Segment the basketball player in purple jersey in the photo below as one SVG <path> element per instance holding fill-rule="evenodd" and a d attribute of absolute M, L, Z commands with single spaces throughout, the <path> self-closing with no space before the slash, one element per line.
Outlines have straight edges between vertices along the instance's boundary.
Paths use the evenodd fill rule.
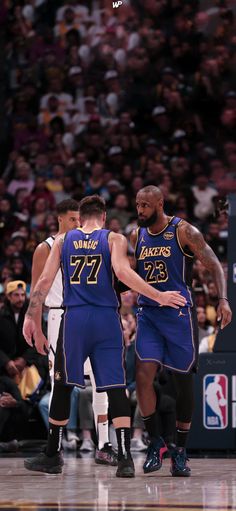
<path fill-rule="evenodd" d="M 130 451 L 130 404 L 125 392 L 124 347 L 120 319 L 118 314 L 119 300 L 115 288 L 115 276 L 125 284 L 160 304 L 178 308 L 185 305 L 186 300 L 179 292 L 169 291 L 162 293 L 149 285 L 131 269 L 127 256 L 127 242 L 124 236 L 103 229 L 106 216 L 104 199 L 95 195 L 83 199 L 80 203 L 79 211 L 82 228 L 69 231 L 65 236 L 60 236 L 55 240 L 43 271 L 32 294 L 24 325 L 24 336 L 31 346 L 33 336 L 36 348 L 42 355 L 48 347 L 48 343 L 41 330 L 42 305 L 61 264 L 64 281 L 64 292 L 63 305 L 65 310 L 61 323 L 55 360 L 53 393 L 49 419 L 50 425 L 46 452 L 25 461 L 25 467 L 30 470 L 54 473 L 61 473 L 63 461 L 60 451 L 62 429 L 68 422 L 71 388 L 76 385 L 84 388 L 84 362 L 89 356 L 95 378 L 97 391 L 107 391 L 112 420 L 116 431 L 118 446 L 118 460 L 117 477 L 134 477 L 134 466 Z"/>
<path fill-rule="evenodd" d="M 185 307 L 174 309 L 167 306 L 161 307 L 156 303 L 143 295 L 139 295 L 139 308 L 137 323 L 136 349 L 137 359 L 136 371 L 137 393 L 140 410 L 151 441 L 143 468 L 146 474 L 160 469 L 162 464 L 162 457 L 167 447 L 158 432 L 158 422 L 156 410 L 156 394 L 153 387 L 153 382 L 158 368 L 164 366 L 173 371 L 177 390 L 176 417 L 177 421 L 176 446 L 170 449 L 172 463 L 171 468 L 171 476 L 190 476 L 191 471 L 187 464 L 186 443 L 191 424 L 193 408 L 193 373 L 196 369 L 198 352 L 198 328 L 191 285 L 192 281 L 191 270 L 194 256 L 198 258 L 211 274 L 217 288 L 219 303 L 217 311 L 217 317 L 222 329 L 230 323 L 232 315 L 227 296 L 226 285 L 223 271 L 218 259 L 197 228 L 180 218 L 167 216 L 163 209 L 164 204 L 163 195 L 160 189 L 154 186 L 147 186 L 138 192 L 136 200 L 139 227 L 137 231 L 132 234 L 132 243 L 134 247 L 138 274 L 154 288 L 162 292 L 174 289 L 179 290 L 186 299 Z"/>

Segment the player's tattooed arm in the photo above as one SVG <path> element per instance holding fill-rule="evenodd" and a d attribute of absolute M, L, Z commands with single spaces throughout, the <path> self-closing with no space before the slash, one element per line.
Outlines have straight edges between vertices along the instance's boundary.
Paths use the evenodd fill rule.
<path fill-rule="evenodd" d="M 26 314 L 27 316 L 32 318 L 37 314 L 38 310 L 38 309 L 44 302 L 48 292 L 49 291 L 41 289 L 33 292 L 31 297 L 30 300 L 28 308 L 26 312 Z"/>
<path fill-rule="evenodd" d="M 204 238 L 198 229 L 187 222 L 183 221 L 179 227 L 179 239 L 182 247 L 186 247 L 201 261 L 204 266 L 210 273 L 217 289 L 219 300 L 219 304 L 217 314 L 219 321 L 220 319 L 222 328 L 230 322 L 232 317 L 232 313 L 227 300 L 227 292 L 225 276 L 220 262 L 211 248 L 206 242 Z"/>
<path fill-rule="evenodd" d="M 211 273 L 212 277 L 215 277 L 219 296 L 226 296 L 226 288 L 224 275 L 223 270 L 219 261 L 215 254 L 211 248 L 206 242 L 204 238 L 198 229 L 187 222 L 183 221 L 179 227 L 179 238 L 182 246 L 187 248 L 193 253 L 195 257 L 199 259 L 207 270 Z"/>

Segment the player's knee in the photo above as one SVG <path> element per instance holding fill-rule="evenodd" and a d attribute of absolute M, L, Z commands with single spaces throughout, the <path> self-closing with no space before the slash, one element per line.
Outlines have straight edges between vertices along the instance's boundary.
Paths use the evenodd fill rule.
<path fill-rule="evenodd" d="M 150 372 L 147 365 L 145 364 L 137 364 L 136 369 L 136 379 L 137 387 L 141 389 L 145 387 L 152 386 L 154 378 L 152 374 L 152 372 Z"/>

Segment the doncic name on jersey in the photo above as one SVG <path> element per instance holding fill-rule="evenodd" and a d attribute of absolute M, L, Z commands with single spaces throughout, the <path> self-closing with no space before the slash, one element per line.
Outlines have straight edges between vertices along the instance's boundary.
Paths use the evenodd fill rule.
<path fill-rule="evenodd" d="M 228 425 L 228 377 L 224 374 L 209 374 L 204 376 L 203 383 L 203 423 L 205 428 L 215 430 L 221 429 L 225 429 Z"/>

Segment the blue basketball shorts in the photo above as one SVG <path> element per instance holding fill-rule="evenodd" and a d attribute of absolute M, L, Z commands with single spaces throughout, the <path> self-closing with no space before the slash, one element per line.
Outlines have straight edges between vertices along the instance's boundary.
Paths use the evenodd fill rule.
<path fill-rule="evenodd" d="M 196 366 L 198 357 L 198 328 L 195 309 L 188 307 L 184 307 L 180 309 L 175 309 L 168 307 L 141 307 L 138 312 L 137 319 L 136 352 L 139 359 L 144 362 L 156 362 L 170 369 L 178 372 L 187 373 L 196 370 Z"/>
<path fill-rule="evenodd" d="M 119 313 L 113 307 L 86 306 L 70 307 L 66 308 L 61 322 L 55 360 L 54 379 L 55 384 L 60 383 L 79 386 L 85 389 L 84 378 L 84 366 L 85 360 L 89 357 L 94 375 L 97 391 L 103 392 L 110 388 L 125 388 L 126 384 L 124 360 L 124 347 L 123 336 Z"/>

